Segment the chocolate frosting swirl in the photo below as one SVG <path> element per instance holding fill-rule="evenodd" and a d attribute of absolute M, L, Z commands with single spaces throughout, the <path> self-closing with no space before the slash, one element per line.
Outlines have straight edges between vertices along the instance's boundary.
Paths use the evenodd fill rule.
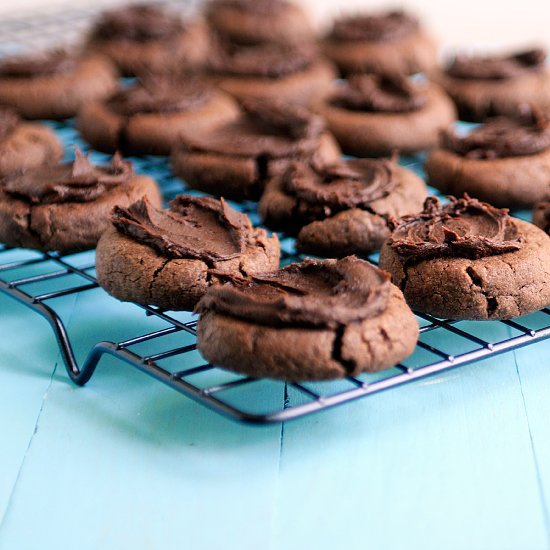
<path fill-rule="evenodd" d="M 330 33 L 328 38 L 340 41 L 366 41 L 375 42 L 392 41 L 401 39 L 416 31 L 419 27 L 418 20 L 414 17 L 402 11 L 389 11 L 391 12 L 375 15 L 363 15 L 347 16 L 336 20 Z"/>
<path fill-rule="evenodd" d="M 297 105 L 290 105 L 275 101 L 250 99 L 242 102 L 244 112 L 242 116 L 235 120 L 201 134 L 181 134 L 181 143 L 190 150 L 201 151 L 240 156 L 264 156 L 268 158 L 278 158 L 312 153 L 318 145 L 324 126 L 322 119 L 305 108 Z"/>
<path fill-rule="evenodd" d="M 533 110 L 530 115 L 516 118 L 497 117 L 477 127 L 465 136 L 459 136 L 452 130 L 448 130 L 442 133 L 441 139 L 442 147 L 459 155 L 471 159 L 493 159 L 536 154 L 550 147 L 550 126 L 548 118 L 541 112 L 537 110 Z"/>
<path fill-rule="evenodd" d="M 311 205 L 327 207 L 331 211 L 352 208 L 369 208 L 372 202 L 385 197 L 391 193 L 395 186 L 395 181 L 392 177 L 391 161 L 383 159 L 354 159 L 340 161 L 335 164 L 322 166 L 310 165 L 303 163 L 293 163 L 284 176 L 283 187 L 287 193 Z"/>
<path fill-rule="evenodd" d="M 416 111 L 424 107 L 427 101 L 426 96 L 405 77 L 398 75 L 356 75 L 349 78 L 344 85 L 334 92 L 330 100 L 332 104 L 349 110 L 367 112 L 403 113 Z"/>
<path fill-rule="evenodd" d="M 142 113 L 168 113 L 193 111 L 201 107 L 212 95 L 212 91 L 207 89 L 194 80 L 189 81 L 184 83 L 180 81 L 167 79 L 166 77 L 151 77 L 133 86 L 121 89 L 109 98 L 106 103 L 110 110 L 122 116 L 131 116 Z"/>
<path fill-rule="evenodd" d="M 309 45 L 301 43 L 297 44 L 283 43 L 267 43 L 252 45 L 238 45 L 220 40 L 217 46 L 213 47 L 210 58 L 210 68 L 214 73 L 231 76 L 254 77 L 262 77 L 275 79 L 294 74 L 308 68 L 313 62 L 315 58 L 315 49 Z"/>
<path fill-rule="evenodd" d="M 7 138 L 9 136 L 19 123 L 19 118 L 15 111 L 9 108 L 0 107 L 0 142 Z"/>
<path fill-rule="evenodd" d="M 271 326 L 309 326 L 334 328 L 378 316 L 385 311 L 391 288 L 388 274 L 353 256 L 338 260 L 307 260 L 298 264 L 291 264 L 277 271 L 253 276 L 249 279 L 242 279 L 232 276 L 226 276 L 227 284 L 213 285 L 197 305 L 196 311 L 202 314 L 210 310 L 245 320 Z"/>
<path fill-rule="evenodd" d="M 217 200 L 212 198 L 181 195 L 171 201 L 169 210 L 160 210 L 153 207 L 145 196 L 128 208 L 115 207 L 112 217 L 112 221 L 117 230 L 138 242 L 149 246 L 167 258 L 174 259 L 184 258 L 202 260 L 208 263 L 237 257 L 245 252 L 253 231 L 251 224 L 247 216 L 234 210 L 223 199 Z"/>
<path fill-rule="evenodd" d="M 110 165 L 95 166 L 76 148 L 74 162 L 45 166 L 6 178 L 0 184 L 4 191 L 8 194 L 32 204 L 49 204 L 73 202 L 83 203 L 93 201 L 114 188 L 126 183 L 133 175 L 133 169 L 130 161 L 124 161 L 118 153 L 113 156 Z"/>
<path fill-rule="evenodd" d="M 168 12 L 160 6 L 144 4 L 140 4 L 107 11 L 100 16 L 92 29 L 91 34 L 92 39 L 103 41 L 111 40 L 124 39 L 139 42 L 145 42 L 170 39 L 185 30 L 185 23 L 176 15 Z"/>
<path fill-rule="evenodd" d="M 463 199 L 450 198 L 449 204 L 441 205 L 436 197 L 428 197 L 425 202 L 423 211 L 419 214 L 405 216 L 393 225 L 393 231 L 388 243 L 404 261 L 418 261 L 432 258 L 459 257 L 474 259 L 516 251 L 522 247 L 524 239 L 516 223 L 508 214 L 508 209 L 497 209 L 486 203 L 471 198 L 465 194 Z"/>
<path fill-rule="evenodd" d="M 457 55 L 445 71 L 449 76 L 462 79 L 491 80 L 501 80 L 515 77 L 530 72 L 541 71 L 545 65 L 546 55 L 546 51 L 542 49 L 534 49 L 503 56 L 477 56 Z"/>
<path fill-rule="evenodd" d="M 14 56 L 0 61 L 0 78 L 31 78 L 59 74 L 71 71 L 75 68 L 77 61 L 75 57 L 65 50 L 58 49 L 41 52 L 36 54 Z"/>

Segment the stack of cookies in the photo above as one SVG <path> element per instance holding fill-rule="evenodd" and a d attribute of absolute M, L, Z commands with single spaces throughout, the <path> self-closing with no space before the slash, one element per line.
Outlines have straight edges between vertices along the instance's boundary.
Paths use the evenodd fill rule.
<path fill-rule="evenodd" d="M 489 320 L 516 317 L 542 309 L 550 303 L 550 75 L 542 48 L 502 54 L 456 54 L 439 67 L 437 43 L 414 15 L 398 10 L 340 16 L 322 36 L 317 35 L 304 10 L 287 0 L 209 0 L 194 19 L 156 4 L 127 6 L 101 13 L 78 46 L 0 59 L 0 241 L 9 245 L 67 254 L 96 247 L 98 283 L 114 297 L 167 310 L 193 310 L 198 313 L 198 348 L 208 361 L 234 371 L 287 380 L 331 379 L 384 369 L 404 360 L 414 350 L 420 329 L 411 308 L 440 318 Z M 121 155 L 160 155 L 187 187 L 211 196 L 180 194 L 166 206 L 160 186 Z M 53 131 L 35 119 L 73 119 L 88 147 L 111 155 L 107 163 L 96 164 L 76 147 L 65 152 Z M 316 256 L 280 267 L 279 235 L 257 226 L 229 200 L 254 201 L 264 226 L 295 239 L 297 253 Z M 444 202 L 430 195 L 424 179 L 398 161 L 401 154 L 425 163 L 428 184 L 451 196 Z M 534 225 L 511 216 L 509 210 L 534 209 Z M 380 250 L 379 268 L 364 258 Z M 459 119 L 479 123 L 474 127 L 455 123 Z"/>

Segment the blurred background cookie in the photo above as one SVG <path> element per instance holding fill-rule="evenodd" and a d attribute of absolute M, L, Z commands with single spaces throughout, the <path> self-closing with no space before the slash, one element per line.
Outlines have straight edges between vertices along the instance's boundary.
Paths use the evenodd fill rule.
<path fill-rule="evenodd" d="M 537 109 L 532 109 L 522 115 L 512 118 L 500 117 L 489 120 L 464 135 L 460 135 L 450 128 L 442 134 L 440 147 L 430 152 L 425 165 L 428 183 L 446 194 L 461 195 L 465 192 L 472 196 L 499 206 L 514 208 L 531 208 L 538 202 L 550 199 L 550 126 L 548 118 Z"/>
<path fill-rule="evenodd" d="M 433 147 L 437 144 L 439 132 L 456 119 L 456 112 L 451 100 L 438 85 L 426 82 L 413 82 L 402 75 L 355 75 L 345 81 L 337 83 L 329 94 L 317 105 L 316 110 L 326 121 L 328 129 L 334 134 L 344 153 L 357 156 L 389 156 L 395 149 L 406 155 Z"/>
<path fill-rule="evenodd" d="M 62 119 L 74 116 L 82 105 L 89 101 L 100 99 L 109 95 L 115 89 L 117 74 L 115 68 L 109 60 L 103 56 L 56 49 L 32 54 L 9 57 L 0 59 L 0 103 L 14 108 L 26 119 Z"/>
<path fill-rule="evenodd" d="M 375 13 L 360 13 L 341 16 L 334 21 L 332 28 L 321 42 L 325 55 L 335 63 L 343 75 L 358 73 L 400 73 L 409 75 L 419 72 L 430 72 L 437 67 L 437 49 L 435 41 L 421 26 L 417 18 L 408 13 L 399 10 Z"/>
<path fill-rule="evenodd" d="M 0 107 L 0 178 L 16 172 L 34 168 L 43 164 L 57 162 L 63 155 L 63 148 L 54 131 L 43 125 L 34 123 L 22 122 L 15 112 L 9 108 Z"/>
<path fill-rule="evenodd" d="M 243 109 L 238 118 L 225 124 L 195 132 L 181 132 L 179 141 L 172 152 L 172 164 L 174 173 L 183 179 L 191 187 L 216 195 L 236 199 L 259 199 L 268 179 L 285 170 L 291 161 L 299 159 L 309 159 L 315 156 L 321 162 L 335 161 L 340 155 L 340 151 L 331 135 L 326 132 L 322 120 L 305 108 L 272 101 L 248 100 L 242 103 Z"/>
<path fill-rule="evenodd" d="M 161 204 L 160 192 L 154 180 L 146 176 L 135 174 L 130 161 L 125 161 L 118 155 L 114 156 L 109 165 L 93 165 L 88 158 L 77 150 L 75 161 L 47 165 L 3 178 L 0 182 L 0 241 L 12 246 L 37 249 L 48 251 L 71 252 L 94 248 L 100 236 L 109 225 L 111 209 L 116 205 L 128 205 L 144 195 L 148 196 L 153 204 Z"/>
<path fill-rule="evenodd" d="M 224 124 L 238 116 L 240 110 L 234 100 L 223 92 L 207 86 L 196 78 L 190 77 L 171 77 L 165 76 L 149 76 L 130 86 L 123 86 L 112 95 L 102 100 L 86 104 L 79 113 L 77 125 L 84 139 L 97 150 L 108 152 L 121 151 L 126 154 L 155 154 L 168 155 L 182 130 L 193 132 L 220 124 Z"/>
<path fill-rule="evenodd" d="M 547 66 L 545 49 L 532 49 L 501 55 L 475 55 L 457 54 L 436 78 L 455 102 L 461 120 L 476 122 L 480 122 L 491 116 L 502 115 L 515 115 L 523 103 L 531 103 L 543 108 L 550 107 L 550 72 Z"/>
<path fill-rule="evenodd" d="M 202 66 L 207 55 L 209 44 L 209 37 L 207 27 L 201 19 L 184 19 L 175 10 L 169 10 L 161 5 L 144 3 L 124 6 L 103 12 L 97 19 L 86 40 L 86 48 L 90 51 L 102 53 L 111 59 L 125 75 L 133 75 L 148 71 L 165 71 L 169 68 L 186 69 L 196 69 Z"/>

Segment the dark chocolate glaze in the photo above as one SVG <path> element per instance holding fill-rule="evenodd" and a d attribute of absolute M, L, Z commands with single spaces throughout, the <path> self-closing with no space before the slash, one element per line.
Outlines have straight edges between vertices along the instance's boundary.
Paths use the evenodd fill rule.
<path fill-rule="evenodd" d="M 75 67 L 77 63 L 77 59 L 67 51 L 58 49 L 56 50 L 50 50 L 32 54 L 10 57 L 0 61 L 0 78 L 30 78 L 60 74 L 72 71 Z"/>
<path fill-rule="evenodd" d="M 254 45 L 238 45 L 220 40 L 216 46 L 212 48 L 210 59 L 210 70 L 217 74 L 231 76 L 249 77 L 280 78 L 306 70 L 315 60 L 315 50 L 311 45 L 300 43 L 266 43 Z"/>
<path fill-rule="evenodd" d="M 464 79 L 487 80 L 499 80 L 511 78 L 530 72 L 537 71 L 541 71 L 545 65 L 546 55 L 546 51 L 542 49 L 534 49 L 503 56 L 477 56 L 457 55 L 447 68 L 446 73 L 451 77 Z"/>
<path fill-rule="evenodd" d="M 247 216 L 234 210 L 224 201 L 206 197 L 196 197 L 181 195 L 171 201 L 169 210 L 160 210 L 153 207 L 145 197 L 128 208 L 115 207 L 111 218 L 117 230 L 138 242 L 151 247 L 164 256 L 171 259 L 195 259 L 207 262 L 226 260 L 237 257 L 246 251 L 246 247 L 252 238 L 253 229 Z"/>
<path fill-rule="evenodd" d="M 131 163 L 122 159 L 118 153 L 114 155 L 110 165 L 100 166 L 95 166 L 77 148 L 74 162 L 46 166 L 31 170 L 5 178 L 0 185 L 7 194 L 33 204 L 51 204 L 73 202 L 89 202 L 95 200 L 111 190 L 129 181 L 133 175 L 133 169 Z"/>
<path fill-rule="evenodd" d="M 419 26 L 418 21 L 416 18 L 402 11 L 390 11 L 390 12 L 377 15 L 364 15 L 346 16 L 336 20 L 330 33 L 328 38 L 338 41 L 361 41 L 378 42 L 399 40 L 409 35 L 417 30 Z"/>
<path fill-rule="evenodd" d="M 353 159 L 351 160 L 342 160 L 335 164 L 322 166 L 303 163 L 293 163 L 284 175 L 283 188 L 286 193 L 310 205 L 326 207 L 331 212 L 349 208 L 369 208 L 372 202 L 388 196 L 395 187 L 395 180 L 392 176 L 391 161 L 383 159 Z"/>
<path fill-rule="evenodd" d="M 299 264 L 292 264 L 274 272 L 254 276 L 249 279 L 221 275 L 228 283 L 213 285 L 197 305 L 196 311 L 202 313 L 213 311 L 248 321 L 270 326 L 309 326 L 334 328 L 376 317 L 386 310 L 391 285 L 388 274 L 351 255 L 341 260 L 306 260 Z"/>
<path fill-rule="evenodd" d="M 91 38 L 95 40 L 104 41 L 122 39 L 139 42 L 145 42 L 171 39 L 185 30 L 185 23 L 176 15 L 168 12 L 160 6 L 144 4 L 140 4 L 107 11 L 100 16 L 91 31 Z"/>
<path fill-rule="evenodd" d="M 426 96 L 405 77 L 396 75 L 356 75 L 349 78 L 346 83 L 334 92 L 330 100 L 333 105 L 354 111 L 371 112 L 404 113 L 416 111 L 424 107 L 427 101 Z"/>
<path fill-rule="evenodd" d="M 515 221 L 508 214 L 508 210 L 495 208 L 488 204 L 464 195 L 460 200 L 450 196 L 449 204 L 441 205 L 437 197 L 428 197 L 425 202 L 423 211 L 419 214 L 405 216 L 393 225 L 393 231 L 388 243 L 404 261 L 419 261 L 432 258 L 459 257 L 474 259 L 516 251 L 522 247 L 524 239 Z"/>
<path fill-rule="evenodd" d="M 121 89 L 107 100 L 106 105 L 112 111 L 123 116 L 130 116 L 142 113 L 170 113 L 194 111 L 204 105 L 212 95 L 212 91 L 207 89 L 194 80 L 184 83 L 180 81 L 159 77 L 157 78 L 150 78 L 136 85 Z"/>
<path fill-rule="evenodd" d="M 19 118 L 15 111 L 9 108 L 4 107 L 0 107 L 0 142 L 7 138 L 13 131 L 19 123 Z"/>
<path fill-rule="evenodd" d="M 442 133 L 441 143 L 444 148 L 466 158 L 477 159 L 491 159 L 531 155 L 538 153 L 550 147 L 550 126 L 549 121 L 541 112 L 533 111 L 530 115 L 514 118 L 499 117 L 488 121 L 473 130 L 465 136 L 459 136 L 452 130 L 448 130 Z"/>
<path fill-rule="evenodd" d="M 188 150 L 249 157 L 247 156 L 274 158 L 305 155 L 313 153 L 317 147 L 324 127 L 322 120 L 319 116 L 311 114 L 306 108 L 296 105 L 289 105 L 273 101 L 249 99 L 243 103 L 244 114 L 233 121 L 200 134 L 181 136 L 180 141 Z"/>

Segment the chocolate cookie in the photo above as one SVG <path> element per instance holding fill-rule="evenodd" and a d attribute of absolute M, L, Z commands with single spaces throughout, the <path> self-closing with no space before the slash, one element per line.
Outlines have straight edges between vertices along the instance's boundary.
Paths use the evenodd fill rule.
<path fill-rule="evenodd" d="M 475 56 L 457 55 L 436 79 L 444 88 L 455 102 L 461 120 L 480 122 L 492 116 L 517 114 L 519 106 L 524 103 L 531 103 L 544 108 L 550 107 L 550 72 L 546 66 L 546 51 L 539 49 L 535 49 L 502 56 Z"/>
<path fill-rule="evenodd" d="M 63 149 L 54 132 L 45 126 L 31 123 L 22 123 L 16 113 L 12 109 L 0 107 L 0 178 L 13 173 L 35 168 L 44 164 L 57 162 L 63 155 Z"/>
<path fill-rule="evenodd" d="M 227 277 L 225 284 L 213 285 L 195 308 L 200 314 L 197 328 L 198 347 L 203 356 L 214 365 L 253 376 L 290 380 L 317 380 L 337 378 L 385 369 L 404 359 L 413 351 L 418 337 L 418 324 L 399 290 L 389 282 L 388 274 L 355 257 L 348 257 L 341 260 L 311 261 L 289 265 L 275 272 L 254 276 L 250 279 Z"/>
<path fill-rule="evenodd" d="M 313 29 L 304 11 L 298 6 L 285 0 L 211 0 L 206 6 L 206 17 L 209 24 L 217 33 L 238 44 L 255 44 L 269 42 L 287 43 L 302 41 L 312 41 L 314 37 Z"/>
<path fill-rule="evenodd" d="M 493 119 L 474 129 L 468 135 L 460 136 L 450 129 L 442 134 L 440 147 L 429 154 L 425 167 L 429 184 L 448 194 L 460 195 L 465 192 L 479 199 L 490 202 L 495 205 L 513 208 L 531 208 L 538 202 L 550 199 L 550 128 L 548 119 L 536 110 L 522 117 L 510 118 L 501 117 Z"/>
<path fill-rule="evenodd" d="M 161 204 L 160 194 L 155 182 L 148 177 L 135 175 L 131 163 L 121 159 L 119 155 L 114 156 L 110 165 L 95 166 L 77 150 L 74 162 L 48 165 L 3 178 L 0 182 L 0 241 L 11 246 L 30 248 L 48 251 L 54 250 L 66 253 L 93 248 L 109 224 L 109 214 L 114 205 L 128 205 L 146 194 L 154 204 Z"/>
<path fill-rule="evenodd" d="M 333 164 L 321 166 L 305 163 L 293 163 L 287 171 L 269 181 L 260 201 L 259 210 L 266 225 L 271 228 L 297 234 L 297 249 L 302 252 L 331 257 L 340 257 L 350 254 L 367 254 L 378 249 L 389 236 L 388 216 L 398 217 L 420 211 L 427 194 L 425 183 L 412 172 L 392 161 L 379 159 L 338 160 Z"/>
<path fill-rule="evenodd" d="M 396 149 L 405 154 L 417 152 L 437 145 L 439 132 L 456 119 L 456 113 L 452 102 L 438 86 L 430 83 L 414 83 L 403 77 L 394 75 L 355 75 L 343 83 L 338 83 L 333 90 L 320 104 L 317 110 L 325 118 L 328 128 L 334 135 L 345 153 L 357 156 L 388 156 Z"/>
<path fill-rule="evenodd" d="M 109 10 L 101 14 L 93 26 L 87 40 L 87 50 L 102 53 L 111 59 L 125 75 L 138 75 L 146 71 L 167 71 L 175 68 L 193 70 L 201 67 L 206 59 L 209 46 L 209 34 L 205 23 L 200 20 L 192 20 L 184 21 L 177 13 L 171 12 L 161 6 L 153 4 L 139 4 Z"/>
<path fill-rule="evenodd" d="M 19 56 L 0 60 L 0 103 L 15 108 L 24 117 L 30 119 L 62 119 L 74 116 L 82 105 L 89 101 L 100 99 L 111 94 L 116 85 L 116 71 L 110 61 L 102 56 L 72 54 L 63 50 L 53 50 L 27 56 Z"/>
<path fill-rule="evenodd" d="M 246 277 L 253 273 L 277 269 L 279 260 L 279 244 L 276 235 L 268 237 L 264 229 L 254 229 L 247 216 L 232 209 L 224 200 L 180 195 L 171 202 L 169 210 L 157 210 L 145 198 L 126 208 L 117 207 L 113 212 L 112 225 L 105 233 L 98 244 L 96 256 L 96 267 L 99 284 L 109 293 L 121 300 L 153 305 L 172 310 L 192 310 L 196 303 L 221 273 Z"/>
<path fill-rule="evenodd" d="M 437 67 L 437 48 L 435 42 L 420 26 L 416 18 L 402 11 L 391 11 L 378 14 L 344 16 L 336 20 L 331 30 L 322 43 L 325 55 L 335 63 L 344 75 L 356 73 L 388 73 L 413 74 L 419 72 L 430 72 Z"/>
<path fill-rule="evenodd" d="M 285 170 L 290 162 L 297 159 L 317 157 L 320 162 L 330 162 L 339 158 L 340 152 L 332 137 L 324 131 L 322 120 L 302 107 L 264 101 L 248 100 L 243 103 L 243 112 L 237 119 L 214 128 L 191 132 L 183 131 L 172 153 L 172 164 L 174 173 L 184 179 L 188 185 L 215 195 L 228 197 L 238 200 L 259 198 L 268 179 Z"/>
<path fill-rule="evenodd" d="M 325 93 L 335 77 L 335 71 L 331 64 L 318 56 L 316 50 L 311 44 L 299 43 L 268 43 L 256 45 L 239 45 L 218 40 L 212 47 L 208 65 L 208 75 L 212 82 L 238 99 L 253 97 L 268 100 L 277 100 L 307 106 L 311 104 Z"/>
<path fill-rule="evenodd" d="M 393 282 L 401 288 L 411 308 L 442 318 L 483 320 L 508 319 L 536 311 L 550 304 L 550 237 L 531 223 L 509 217 L 507 210 L 500 210 L 466 195 L 463 199 L 450 198 L 449 204 L 441 205 L 435 197 L 427 198 L 423 213 L 402 218 L 381 250 L 380 267 L 391 273 Z"/>
<path fill-rule="evenodd" d="M 149 77 L 136 85 L 122 88 L 105 100 L 86 104 L 79 113 L 77 126 L 86 141 L 100 151 L 113 152 L 117 150 L 127 154 L 169 154 L 180 132 L 185 129 L 191 133 L 233 120 L 238 116 L 239 108 L 232 98 L 222 92 L 206 87 L 195 79 L 182 81 L 162 77 L 153 78 Z"/>
<path fill-rule="evenodd" d="M 550 202 L 544 202 L 537 205 L 536 206 L 533 213 L 533 223 L 542 229 L 548 234 L 550 235 Z"/>

